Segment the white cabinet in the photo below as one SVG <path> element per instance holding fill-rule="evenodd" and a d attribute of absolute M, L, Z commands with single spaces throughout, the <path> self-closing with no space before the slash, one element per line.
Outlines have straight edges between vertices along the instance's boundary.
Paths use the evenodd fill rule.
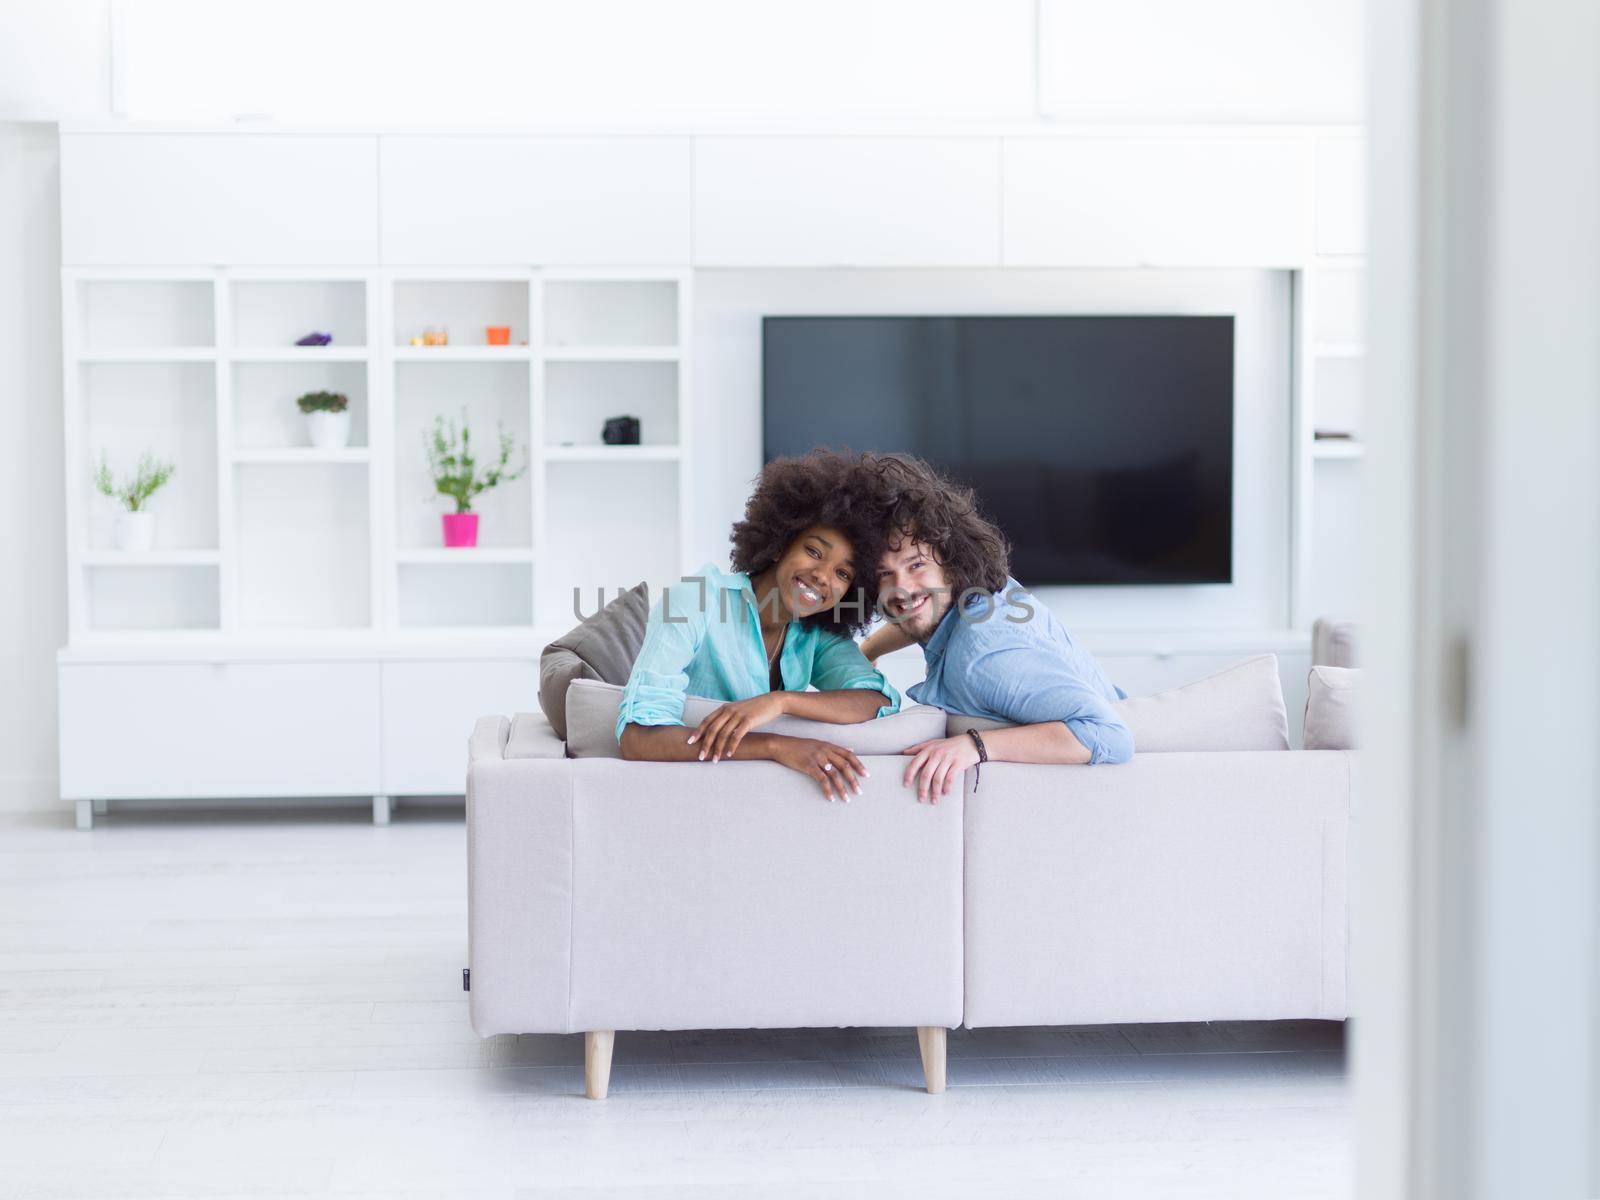
<path fill-rule="evenodd" d="M 997 139 L 942 137 L 728 137 L 697 138 L 694 183 L 695 263 L 701 266 L 990 266 L 999 264 L 999 145 Z"/>
<path fill-rule="evenodd" d="M 356 135 L 67 133 L 61 137 L 62 249 L 65 266 L 343 264 L 372 263 L 378 253 L 376 137 Z"/>
<path fill-rule="evenodd" d="M 1004 266 L 1295 266 L 1305 259 L 1311 236 L 1312 154 L 1305 138 L 1151 137 L 1021 137 L 1004 141 Z"/>
<path fill-rule="evenodd" d="M 371 662 L 64 662 L 59 669 L 61 793 L 69 799 L 371 795 L 379 792 L 379 665 Z"/>
<path fill-rule="evenodd" d="M 539 668 L 536 659 L 496 661 L 387 661 L 382 668 L 383 723 L 382 740 L 383 791 L 390 796 L 460 794 L 464 791 L 467 741 L 476 720 L 483 715 L 538 711 Z"/>
<path fill-rule="evenodd" d="M 1366 252 L 1366 140 L 1354 137 L 1331 137 L 1318 140 L 1316 148 L 1316 253 L 1328 256 L 1360 255 Z"/>
<path fill-rule="evenodd" d="M 577 138 L 398 136 L 382 138 L 382 253 L 384 262 L 402 265 L 454 264 L 643 265 L 686 264 L 690 258 L 691 142 L 683 137 Z"/>

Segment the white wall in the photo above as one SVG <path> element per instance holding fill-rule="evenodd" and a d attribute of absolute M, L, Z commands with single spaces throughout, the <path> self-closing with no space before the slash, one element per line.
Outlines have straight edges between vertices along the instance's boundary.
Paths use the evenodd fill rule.
<path fill-rule="evenodd" d="M 699 540 L 690 547 L 692 562 L 726 561 L 728 527 L 740 514 L 761 461 L 760 319 L 762 315 L 1056 313 L 1118 313 L 1233 314 L 1236 321 L 1234 584 L 1132 588 L 1041 588 L 1038 595 L 1076 630 L 1267 630 L 1288 627 L 1290 440 L 1289 290 L 1287 273 L 1259 271 L 1092 271 L 900 270 L 703 271 L 696 272 L 692 435 L 696 462 L 694 508 Z"/>
<path fill-rule="evenodd" d="M 0 272 L 0 428 L 0 563 L 0 742 L 0 808 L 39 807 L 56 796 L 56 649 L 66 637 L 60 342 L 58 153 L 55 127 L 42 124 L 0 123 Z"/>
<path fill-rule="evenodd" d="M 110 12 L 112 0 L 7 0 L 0 4 L 0 120 L 54 121 L 69 118 L 102 118 L 110 113 L 112 45 Z"/>

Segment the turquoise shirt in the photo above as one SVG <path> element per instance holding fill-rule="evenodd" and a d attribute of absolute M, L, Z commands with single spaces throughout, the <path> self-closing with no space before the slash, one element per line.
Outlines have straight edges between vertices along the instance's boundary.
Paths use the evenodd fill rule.
<path fill-rule="evenodd" d="M 628 723 L 644 726 L 682 725 L 686 695 L 729 701 L 748 699 L 772 691 L 753 588 L 747 574 L 725 572 L 709 563 L 693 576 L 668 587 L 650 611 L 645 639 L 622 696 L 616 730 L 619 740 Z M 851 638 L 793 620 L 789 625 L 777 663 L 784 691 L 803 691 L 810 685 L 821 691 L 860 689 L 882 692 L 889 700 L 875 714 L 880 717 L 897 712 L 900 698 Z"/>

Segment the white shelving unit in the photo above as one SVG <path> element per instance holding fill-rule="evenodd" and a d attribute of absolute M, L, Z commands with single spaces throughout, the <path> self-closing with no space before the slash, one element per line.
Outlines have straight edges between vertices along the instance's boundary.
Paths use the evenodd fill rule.
<path fill-rule="evenodd" d="M 1358 529 L 1359 469 L 1366 450 L 1361 440 L 1365 404 L 1365 260 L 1359 254 L 1316 257 L 1296 275 L 1295 480 L 1294 571 L 1292 585 L 1293 625 L 1303 629 L 1319 615 L 1352 616 L 1358 612 Z"/>
<path fill-rule="evenodd" d="M 74 646 L 160 635 L 230 643 L 256 636 L 512 633 L 564 623 L 573 595 L 674 576 L 687 538 L 688 272 L 671 270 L 550 271 L 533 268 L 246 269 L 177 267 L 169 269 L 69 269 L 63 272 L 70 634 Z M 459 421 L 463 412 L 477 442 L 489 453 L 501 426 L 515 437 L 526 474 L 479 499 L 479 547 L 444 548 L 439 516 L 449 508 L 427 475 L 423 438 L 438 417 Z M 156 548 L 143 554 L 112 550 L 113 501 L 93 493 L 89 476 L 103 451 L 117 473 L 127 473 L 145 450 L 176 464 L 175 478 L 150 504 L 158 523 Z M 320 451 L 309 446 L 295 398 L 319 388 L 342 392 L 351 399 L 352 434 L 347 448 Z M 625 414 L 641 421 L 641 446 L 608 446 L 600 435 L 605 419 Z M 448 346 L 411 345 L 429 327 L 448 330 Z M 294 340 L 313 330 L 334 334 L 326 347 L 297 347 Z M 510 325 L 511 345 L 487 345 L 489 325 Z"/>

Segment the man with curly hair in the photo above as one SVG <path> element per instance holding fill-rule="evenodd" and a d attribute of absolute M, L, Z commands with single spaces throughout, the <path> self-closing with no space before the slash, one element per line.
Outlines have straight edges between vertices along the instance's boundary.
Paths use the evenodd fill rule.
<path fill-rule="evenodd" d="M 852 635 L 871 621 L 878 598 L 874 566 L 883 553 L 884 529 L 875 505 L 876 481 L 856 456 L 817 451 L 802 457 L 774 460 L 760 474 L 743 519 L 732 526 L 732 572 L 711 564 L 667 589 L 651 611 L 644 641 L 621 699 L 617 730 L 623 758 L 714 763 L 726 759 L 777 761 L 816 780 L 829 800 L 848 801 L 867 772 L 855 753 L 826 741 L 756 731 L 783 713 L 833 724 L 855 723 L 898 711 L 899 696 L 863 655 Z M 687 694 L 727 701 L 691 731 L 682 724 Z"/>
<path fill-rule="evenodd" d="M 1132 735 L 1113 706 L 1122 697 L 1089 652 L 1076 644 L 1062 624 L 1008 573 L 1009 548 L 1002 532 L 980 514 L 973 492 L 907 455 L 875 455 L 866 463 L 877 477 L 888 538 L 876 572 L 886 624 L 862 644 L 868 659 L 920 642 L 926 659 L 926 680 L 908 690 L 913 699 L 958 714 L 1011 723 L 1011 728 L 964 732 L 911 747 L 905 783 L 918 788 L 919 800 L 934 802 L 958 784 L 966 768 L 989 760 L 1042 763 L 1121 763 L 1134 752 Z"/>

